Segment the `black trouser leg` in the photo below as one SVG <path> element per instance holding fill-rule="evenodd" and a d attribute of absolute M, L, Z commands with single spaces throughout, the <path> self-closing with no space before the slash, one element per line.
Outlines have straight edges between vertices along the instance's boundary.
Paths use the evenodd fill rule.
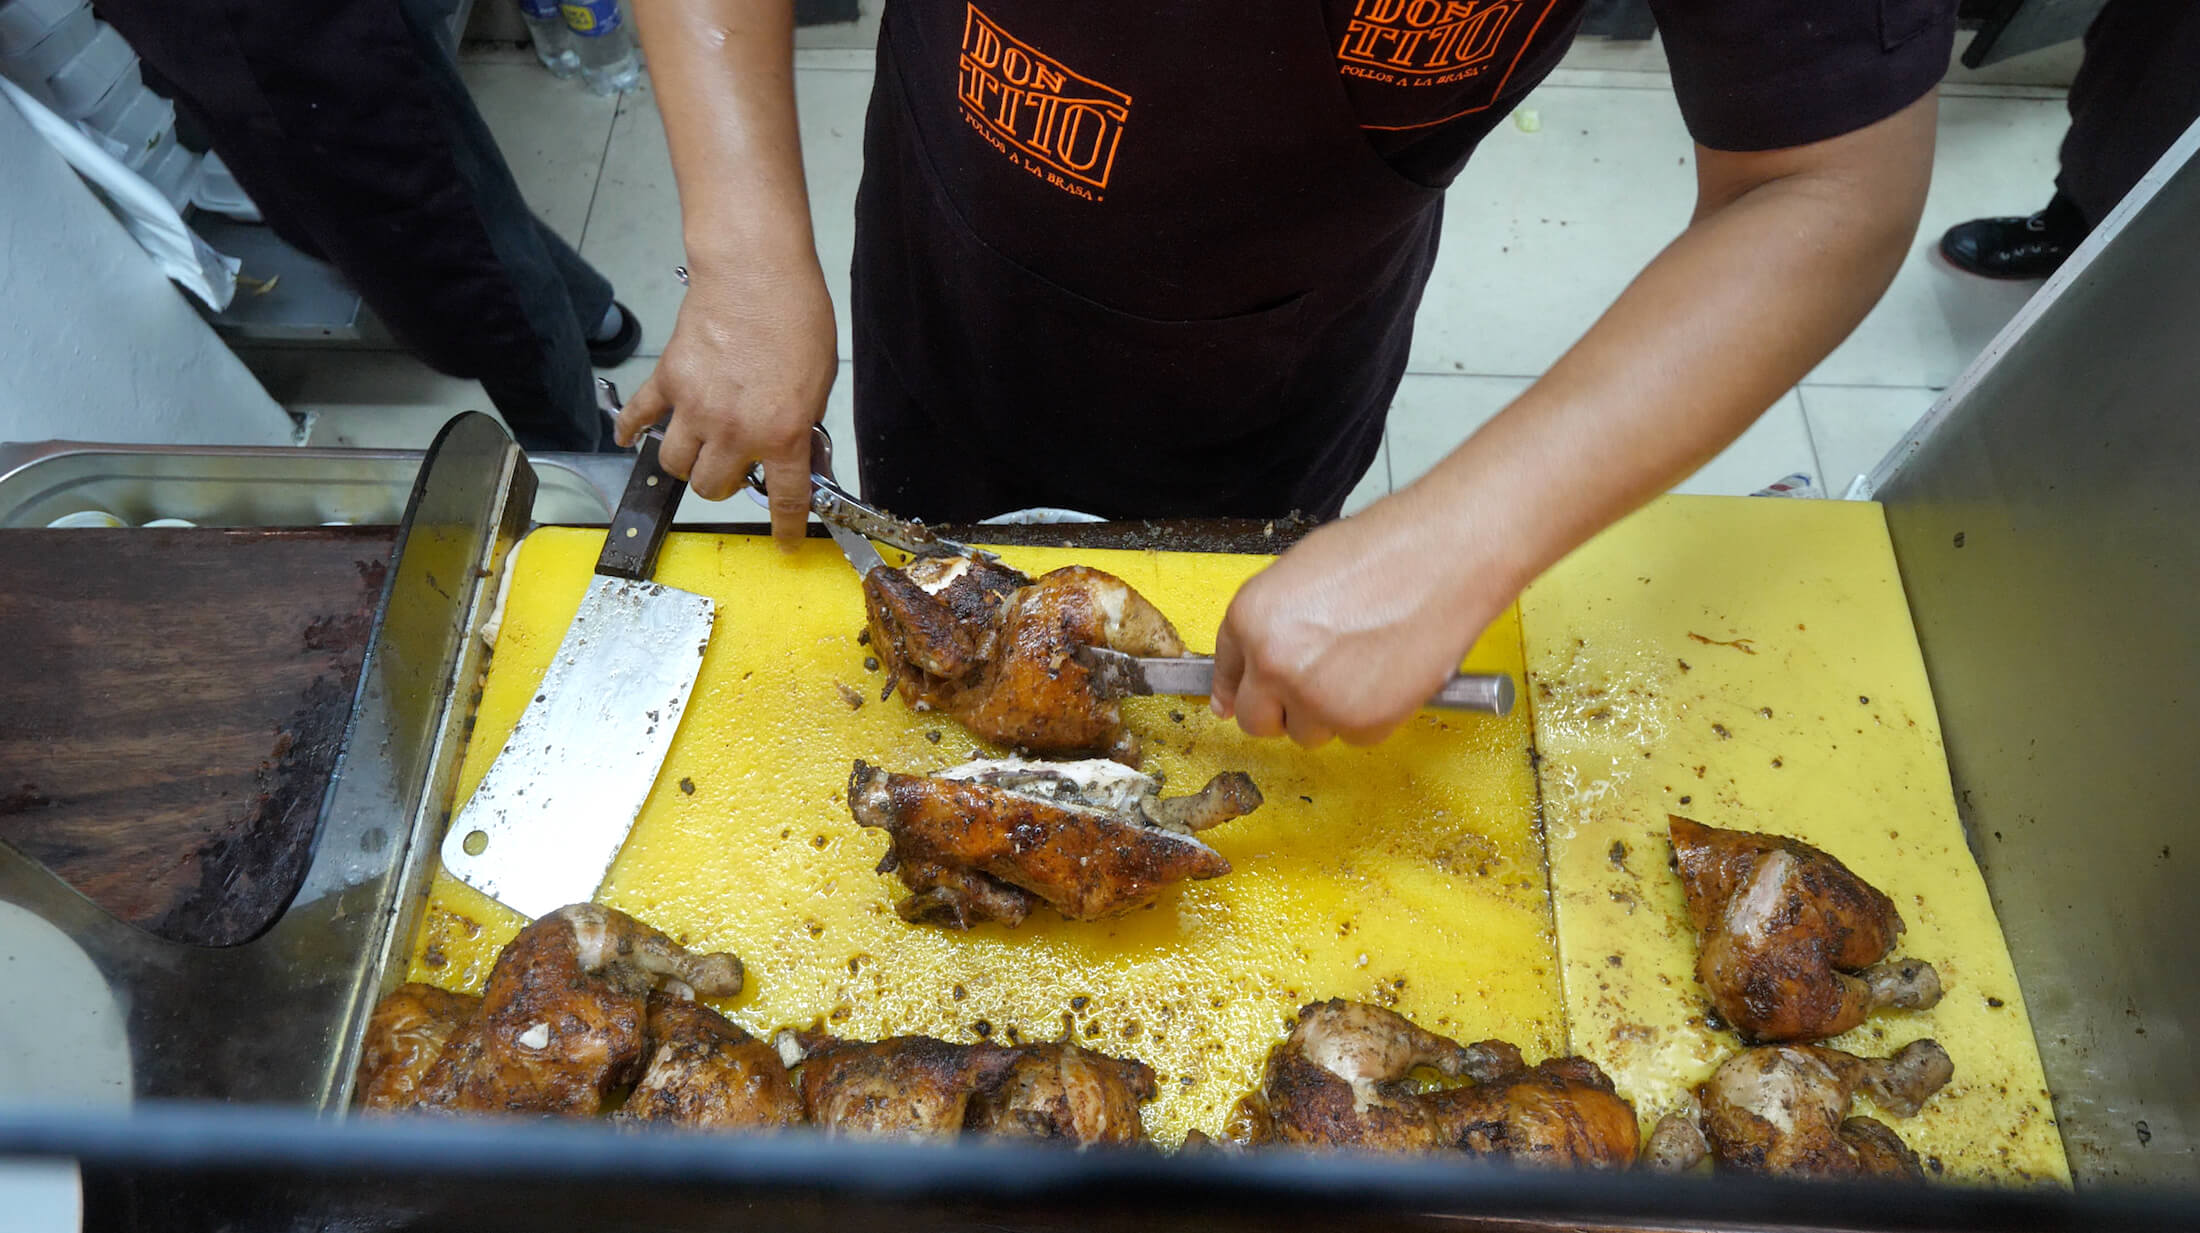
<path fill-rule="evenodd" d="M 478 379 L 521 443 L 531 449 L 594 450 L 608 439 L 607 424 L 595 406 L 584 333 L 602 319 L 611 287 L 532 215 L 433 27 L 448 12 L 438 0 L 98 0 L 98 8 L 204 121 L 212 144 L 279 233 L 321 254 L 345 276 L 400 343 L 443 373 Z"/>
<path fill-rule="evenodd" d="M 2062 146 L 2058 191 L 2077 205 L 2089 226 L 2098 224 L 2200 114 L 2200 4 L 2190 0 L 2111 0 L 2086 33 L 2084 58 L 2068 97 L 2073 121 Z"/>

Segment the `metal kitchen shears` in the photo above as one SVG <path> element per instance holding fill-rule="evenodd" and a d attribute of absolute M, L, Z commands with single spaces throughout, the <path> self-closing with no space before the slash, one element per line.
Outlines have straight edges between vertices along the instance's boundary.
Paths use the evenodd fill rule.
<path fill-rule="evenodd" d="M 832 440 L 823 426 L 813 426 L 810 509 L 823 523 L 859 577 L 867 577 L 871 570 L 885 563 L 872 541 L 918 556 L 965 555 L 987 561 L 997 560 L 996 555 L 938 535 L 919 522 L 899 518 L 869 505 L 839 485 L 832 472 Z M 753 498 L 763 504 L 768 495 L 760 462 L 751 466 L 745 479 Z"/>

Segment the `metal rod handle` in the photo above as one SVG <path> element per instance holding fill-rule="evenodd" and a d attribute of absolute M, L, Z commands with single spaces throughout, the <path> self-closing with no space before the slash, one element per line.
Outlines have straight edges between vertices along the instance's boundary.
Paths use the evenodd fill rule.
<path fill-rule="evenodd" d="M 1482 712 L 1500 716 L 1508 715 L 1515 703 L 1515 685 L 1509 674 L 1456 674 L 1441 688 L 1427 705 L 1439 708 Z"/>

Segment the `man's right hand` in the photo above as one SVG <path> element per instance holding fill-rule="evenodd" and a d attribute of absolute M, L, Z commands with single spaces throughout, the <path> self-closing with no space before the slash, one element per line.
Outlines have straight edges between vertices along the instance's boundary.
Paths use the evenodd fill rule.
<path fill-rule="evenodd" d="M 674 329 L 656 369 L 621 414 L 615 435 L 623 445 L 671 412 L 660 460 L 704 499 L 724 499 L 742 485 L 751 463 L 763 462 L 775 539 L 790 549 L 803 538 L 809 499 L 810 428 L 820 420 L 837 370 L 837 334 L 830 300 L 815 250 L 801 156 L 793 77 L 793 0 L 651 0 L 634 11 L 679 187 L 691 282 Z"/>
<path fill-rule="evenodd" d="M 705 499 L 722 500 L 739 489 L 752 462 L 764 463 L 774 537 L 789 547 L 802 539 L 809 509 L 811 428 L 822 419 L 828 395 L 838 372 L 837 335 L 830 298 L 813 256 L 802 252 L 783 268 L 748 263 L 727 271 L 695 269 L 673 333 L 653 373 L 621 411 L 615 435 L 622 447 L 671 412 L 660 457 L 665 468 Z"/>

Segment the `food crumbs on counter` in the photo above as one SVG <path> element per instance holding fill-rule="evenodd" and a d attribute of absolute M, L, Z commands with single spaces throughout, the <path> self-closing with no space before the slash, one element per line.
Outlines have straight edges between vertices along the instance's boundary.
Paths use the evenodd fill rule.
<path fill-rule="evenodd" d="M 679 790 L 686 795 L 692 795 L 696 792 L 696 787 L 692 778 L 687 777 L 683 777 L 678 783 Z"/>
<path fill-rule="evenodd" d="M 834 685 L 844 703 L 852 710 L 860 710 L 865 700 L 861 694 L 846 684 L 836 680 Z"/>

